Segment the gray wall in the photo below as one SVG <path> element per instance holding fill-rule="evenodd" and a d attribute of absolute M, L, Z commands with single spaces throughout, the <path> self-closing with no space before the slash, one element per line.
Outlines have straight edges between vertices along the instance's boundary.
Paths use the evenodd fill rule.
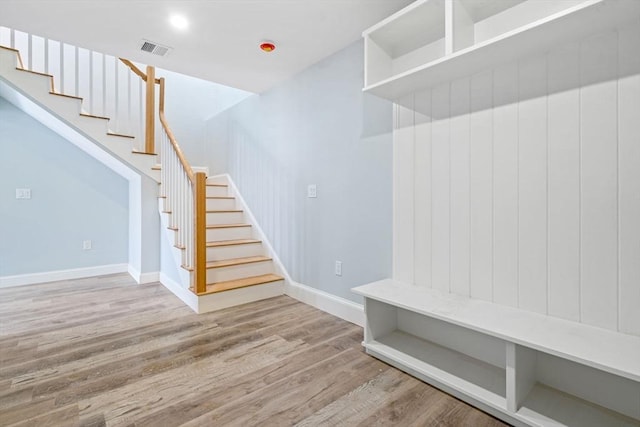
<path fill-rule="evenodd" d="M 0 276 L 14 275 L 124 263 L 128 263 L 128 182 L 124 179 L 0 97 L 0 208 Z M 32 192 L 31 200 L 15 200 L 15 188 L 30 188 Z M 93 240 L 93 250 L 82 250 L 82 240 Z"/>
<path fill-rule="evenodd" d="M 277 87 L 259 96 L 255 95 L 210 120 L 207 126 L 211 143 L 226 141 L 227 165 L 228 170 L 288 271 L 294 280 L 341 297 L 359 301 L 350 291 L 350 287 L 391 276 L 392 251 L 392 103 L 362 93 L 363 79 L 363 42 L 357 42 L 311 67 Z M 318 198 L 306 197 L 307 184 L 317 184 Z M 337 259 L 343 262 L 341 278 L 334 274 L 334 264 Z"/>

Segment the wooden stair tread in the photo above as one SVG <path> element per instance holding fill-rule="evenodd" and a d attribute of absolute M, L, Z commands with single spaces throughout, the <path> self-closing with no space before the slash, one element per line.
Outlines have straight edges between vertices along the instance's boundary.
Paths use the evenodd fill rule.
<path fill-rule="evenodd" d="M 49 74 L 44 73 L 30 70 L 22 68 L 17 68 L 18 70 L 26 72 L 37 75 L 48 77 L 52 79 L 53 79 L 53 76 Z"/>
<path fill-rule="evenodd" d="M 207 183 L 206 186 L 217 187 L 228 187 L 228 185 L 226 184 L 219 184 L 211 183 Z"/>
<path fill-rule="evenodd" d="M 260 262 L 270 261 L 273 259 L 268 257 L 262 256 L 251 256 L 253 257 L 248 257 L 231 259 L 207 262 L 206 267 L 208 269 L 219 268 L 240 265 L 255 263 Z"/>
<path fill-rule="evenodd" d="M 80 113 L 80 116 L 91 118 L 93 118 L 105 120 L 112 120 L 108 117 L 100 116 L 87 113 Z"/>
<path fill-rule="evenodd" d="M 153 170 L 161 170 L 161 165 L 155 165 L 150 168 Z"/>
<path fill-rule="evenodd" d="M 248 224 L 241 223 L 237 224 L 219 224 L 207 225 L 206 228 L 209 229 L 231 228 L 247 227 L 251 227 L 251 224 Z"/>
<path fill-rule="evenodd" d="M 243 210 L 237 210 L 233 209 L 235 210 L 208 210 L 205 212 L 210 213 L 234 213 L 243 212 Z"/>
<path fill-rule="evenodd" d="M 49 93 L 52 95 L 60 96 L 68 98 L 80 100 L 81 100 L 82 102 L 83 98 L 76 96 L 60 93 L 50 91 Z"/>
<path fill-rule="evenodd" d="M 229 240 L 217 241 L 207 242 L 206 245 L 208 247 L 214 247 L 229 246 L 246 244 L 250 244 L 261 243 L 261 241 L 260 240 L 252 239 L 240 239 L 236 240 Z"/>
<path fill-rule="evenodd" d="M 255 276 L 239 279 L 228 281 L 207 284 L 206 291 L 202 295 L 226 291 L 246 287 L 269 283 L 283 280 L 283 277 L 273 274 L 264 274 L 266 275 Z"/>
<path fill-rule="evenodd" d="M 235 199 L 235 197 L 231 196 L 206 196 L 206 199 Z"/>
<path fill-rule="evenodd" d="M 148 155 L 155 156 L 158 154 L 154 153 L 149 153 L 140 151 L 132 150 L 132 153 L 135 154 Z M 117 135 L 120 136 L 127 136 L 125 135 Z M 130 138 L 134 138 L 132 135 Z"/>
<path fill-rule="evenodd" d="M 135 138 L 135 136 L 127 135 L 111 132 L 107 132 L 107 135 L 118 137 L 121 137 L 133 139 Z M 136 153 L 135 151 L 134 153 Z"/>

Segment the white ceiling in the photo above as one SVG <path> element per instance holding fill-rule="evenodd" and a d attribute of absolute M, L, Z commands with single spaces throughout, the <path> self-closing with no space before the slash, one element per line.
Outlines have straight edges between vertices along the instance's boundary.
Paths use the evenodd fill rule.
<path fill-rule="evenodd" d="M 262 92 L 353 42 L 359 39 L 363 30 L 412 2 L 412 0 L 175 0 L 0 0 L 0 25 L 175 71 L 253 92 Z M 142 38 L 172 47 L 173 51 L 166 57 L 158 57 L 138 50 Z M 186 31 L 177 31 L 167 23 L 171 13 L 184 14 L 191 23 Z M 258 49 L 259 42 L 264 39 L 273 40 L 278 48 L 268 55 Z"/>

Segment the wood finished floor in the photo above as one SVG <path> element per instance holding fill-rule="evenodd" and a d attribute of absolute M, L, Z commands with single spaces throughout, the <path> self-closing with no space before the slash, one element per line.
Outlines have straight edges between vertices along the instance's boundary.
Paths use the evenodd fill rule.
<path fill-rule="evenodd" d="M 160 284 L 136 286 L 127 275 L 109 275 L 104 277 L 22 287 L 0 289 L 0 426 L 290 426 L 501 426 L 501 422 L 365 354 L 361 346 L 363 329 L 284 296 L 204 315 L 195 315 Z"/>

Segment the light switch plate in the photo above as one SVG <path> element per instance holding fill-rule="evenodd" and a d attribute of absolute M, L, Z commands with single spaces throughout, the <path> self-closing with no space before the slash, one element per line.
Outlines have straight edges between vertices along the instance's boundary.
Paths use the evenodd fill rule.
<path fill-rule="evenodd" d="M 315 184 L 309 184 L 307 190 L 307 197 L 310 198 L 316 198 L 317 196 L 317 188 Z"/>
<path fill-rule="evenodd" d="M 14 191 L 16 191 L 16 199 L 31 199 L 31 190 L 27 188 L 18 188 Z"/>

